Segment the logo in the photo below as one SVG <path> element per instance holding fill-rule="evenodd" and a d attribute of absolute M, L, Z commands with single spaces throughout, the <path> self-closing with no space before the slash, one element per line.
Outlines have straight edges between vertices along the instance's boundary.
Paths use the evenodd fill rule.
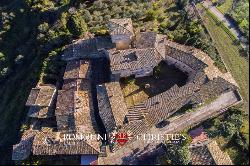
<path fill-rule="evenodd" d="M 117 133 L 115 136 L 117 143 L 121 146 L 125 145 L 128 141 L 129 139 L 128 134 L 126 133 Z"/>

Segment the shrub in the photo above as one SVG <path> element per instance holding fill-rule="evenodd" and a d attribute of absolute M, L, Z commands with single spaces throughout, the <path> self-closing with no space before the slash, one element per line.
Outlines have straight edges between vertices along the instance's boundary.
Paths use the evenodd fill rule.
<path fill-rule="evenodd" d="M 189 150 L 188 146 L 184 146 L 176 144 L 170 144 L 166 145 L 166 153 L 163 160 L 167 160 L 167 164 L 168 163 L 172 165 L 188 165 L 190 163 L 191 159 L 190 151 Z"/>
<path fill-rule="evenodd" d="M 157 17 L 157 12 L 156 11 L 151 9 L 152 10 L 148 10 L 148 12 L 146 14 L 146 20 L 148 21 L 152 21 L 156 19 Z"/>
<path fill-rule="evenodd" d="M 81 36 L 86 33 L 88 29 L 87 25 L 85 21 L 81 15 L 77 14 L 75 14 L 71 16 L 70 17 L 67 23 L 68 31 L 69 29 L 70 33 L 77 37 Z"/>

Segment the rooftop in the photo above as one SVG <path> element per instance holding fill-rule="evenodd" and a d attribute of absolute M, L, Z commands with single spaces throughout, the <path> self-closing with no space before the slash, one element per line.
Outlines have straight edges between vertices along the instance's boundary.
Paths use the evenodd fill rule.
<path fill-rule="evenodd" d="M 101 85 L 97 85 L 97 90 L 98 104 L 99 108 L 103 108 L 99 110 L 99 112 L 100 116 L 106 128 L 107 132 L 110 132 L 114 130 L 116 126 L 122 126 L 124 122 L 126 113 L 128 112 L 121 89 L 119 82 L 112 82 L 110 83 L 103 84 Z"/>
<path fill-rule="evenodd" d="M 34 88 L 32 88 L 32 89 L 26 103 L 26 106 L 50 106 L 52 100 L 54 95 L 55 95 L 56 88 L 54 86 L 50 85 L 41 85 L 41 86 Z"/>
<path fill-rule="evenodd" d="M 190 149 L 192 160 L 192 164 L 195 165 L 233 165 L 233 164 L 228 154 L 222 151 L 221 150 L 218 145 L 216 141 L 211 141 L 204 145 L 192 147 Z"/>
<path fill-rule="evenodd" d="M 214 61 L 208 55 L 202 51 L 193 47 L 188 46 L 179 44 L 178 43 L 167 40 L 166 43 L 166 56 L 170 56 L 176 58 L 181 61 L 182 61 L 187 64 L 192 68 L 196 70 L 200 70 L 202 69 L 208 77 L 211 80 L 215 78 L 220 77 L 224 79 L 234 85 L 238 87 L 237 83 L 236 82 L 232 76 L 230 72 L 224 73 L 223 73 L 214 65 Z"/>
<path fill-rule="evenodd" d="M 34 139 L 32 147 L 32 151 L 34 155 L 72 155 L 91 154 L 99 154 L 99 150 L 91 146 L 84 140 L 77 140 L 67 141 L 63 139 L 63 134 L 59 132 L 46 131 L 42 131 L 37 133 Z"/>
<path fill-rule="evenodd" d="M 217 166 L 218 165 L 233 165 L 233 164 L 228 154 L 224 152 L 222 152 L 216 141 L 213 141 L 207 145 L 208 149 L 212 156 Z"/>
<path fill-rule="evenodd" d="M 128 111 L 127 112 L 127 107 L 125 103 L 124 98 L 119 82 L 112 82 L 104 84 L 105 88 L 107 92 L 107 96 L 108 96 L 111 107 L 111 108 L 113 115 L 114 118 L 117 125 L 122 125 L 124 121 L 125 115 L 126 115 Z"/>
<path fill-rule="evenodd" d="M 49 107 L 41 107 L 37 106 L 39 107 L 30 107 L 28 114 L 29 117 L 38 118 L 44 118 L 53 117 L 54 115 L 52 109 L 51 111 Z"/>
<path fill-rule="evenodd" d="M 50 85 L 41 85 L 41 86 L 34 88 L 31 90 L 30 94 L 26 103 L 26 106 L 30 106 L 28 114 L 29 117 L 38 118 L 44 118 L 53 117 L 53 111 L 51 108 L 54 102 L 53 102 L 55 98 L 56 93 L 56 89 L 54 86 Z"/>
<path fill-rule="evenodd" d="M 199 143 L 199 142 L 201 143 L 208 140 L 208 136 L 202 127 L 198 127 L 200 128 L 197 128 L 193 130 L 192 129 L 189 133 L 192 138 L 192 140 L 191 144 Z"/>
<path fill-rule="evenodd" d="M 124 100 L 124 96 L 119 82 L 115 82 L 103 83 L 97 86 L 97 96 L 100 116 L 105 126 L 108 133 L 116 130 L 128 132 L 135 135 L 147 132 L 159 123 L 166 119 L 186 105 L 192 103 L 201 104 L 213 97 L 217 97 L 228 92 L 234 93 L 237 89 L 237 84 L 229 73 L 222 73 L 215 67 L 211 58 L 206 54 L 201 51 L 191 47 L 181 45 L 171 41 L 166 40 L 166 36 L 160 35 L 153 32 L 146 32 L 137 37 L 135 42 L 136 48 L 124 50 L 120 50 L 110 49 L 110 46 L 110 39 L 91 38 L 87 40 L 80 40 L 70 46 L 65 53 L 64 60 L 68 60 L 64 75 L 64 82 L 61 90 L 58 91 L 57 103 L 55 112 L 58 132 L 52 131 L 52 128 L 45 130 L 38 131 L 30 130 L 30 134 L 25 133 L 22 138 L 19 144 L 13 146 L 13 160 L 26 159 L 32 153 L 35 155 L 68 155 L 91 154 L 99 154 L 99 141 L 70 141 L 71 145 L 65 144 L 62 135 L 69 132 L 76 133 L 95 133 L 98 131 L 94 112 L 91 89 L 91 67 L 89 61 L 80 59 L 94 58 L 99 57 L 101 48 L 107 49 L 109 59 L 111 71 L 122 71 L 134 73 L 134 71 L 146 72 L 151 73 L 154 67 L 164 60 L 168 63 L 172 59 L 174 65 L 178 62 L 184 66 L 188 66 L 194 70 L 185 85 L 175 83 L 168 88 L 128 108 Z M 32 89 L 26 105 L 31 107 L 28 115 L 34 117 L 47 117 L 53 115 L 48 111 L 56 91 L 55 87 L 48 85 L 42 85 Z M 108 25 L 111 37 L 114 35 L 126 35 L 133 36 L 134 33 L 131 19 L 111 19 Z M 216 164 L 230 163 L 227 155 L 222 154 L 216 143 L 213 142 L 207 146 Z M 193 133 L 194 138 L 198 137 L 197 133 Z M 172 126 L 178 126 L 176 120 Z M 102 53 L 107 51 L 102 49 Z M 186 116 L 184 120 L 189 120 Z M 75 58 L 79 60 L 71 60 Z M 180 69 L 176 64 L 176 68 Z M 228 106 L 227 103 L 222 103 Z"/>
<path fill-rule="evenodd" d="M 148 67 L 150 68 L 154 67 L 160 62 L 161 58 L 159 54 L 157 53 L 155 49 L 130 49 L 126 50 L 111 50 L 110 49 L 109 54 L 111 69 L 112 71 L 121 70 L 134 70 Z"/>
<path fill-rule="evenodd" d="M 156 48 L 158 45 L 166 43 L 165 42 L 166 36 L 158 34 L 154 32 L 144 32 L 137 35 L 136 43 L 136 47 L 137 49 L 148 48 Z"/>
<path fill-rule="evenodd" d="M 90 72 L 89 63 L 88 61 L 78 60 L 71 60 L 73 61 L 68 61 L 67 64 L 64 75 L 64 79 L 82 79 L 87 78 L 87 80 L 90 76 Z"/>
<path fill-rule="evenodd" d="M 110 35 L 116 35 L 125 34 L 129 34 L 133 35 L 134 33 L 133 29 L 132 20 L 129 18 L 125 18 L 127 19 L 110 19 L 108 24 L 109 32 L 110 30 Z"/>

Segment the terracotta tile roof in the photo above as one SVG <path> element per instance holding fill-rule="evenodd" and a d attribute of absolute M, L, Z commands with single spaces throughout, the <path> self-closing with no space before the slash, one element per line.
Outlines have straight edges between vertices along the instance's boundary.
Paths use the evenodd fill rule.
<path fill-rule="evenodd" d="M 72 89 L 68 89 L 70 90 L 60 90 L 58 91 L 57 104 L 56 110 L 55 114 L 58 115 L 66 115 L 73 114 L 74 112 L 74 107 L 75 95 L 75 91 Z"/>
<path fill-rule="evenodd" d="M 58 93 L 56 108 L 55 113 L 56 117 L 57 125 L 59 131 L 66 130 L 71 130 L 71 131 L 75 129 L 74 114 L 74 107 L 75 95 L 75 91 L 72 89 L 68 89 L 70 90 L 59 90 Z"/>
<path fill-rule="evenodd" d="M 198 127 L 200 128 L 197 128 L 193 130 L 192 129 L 189 133 L 192 138 L 192 140 L 191 144 L 194 144 L 198 142 L 203 142 L 208 140 L 208 136 L 202 127 Z"/>
<path fill-rule="evenodd" d="M 194 91 L 198 89 L 198 88 L 195 84 L 191 83 L 190 83 L 185 86 L 179 88 L 177 85 L 168 90 L 145 101 L 145 105 L 147 109 L 143 112 L 145 112 L 145 118 L 148 122 L 149 124 L 154 125 L 167 118 L 171 115 L 177 111 L 183 106 L 188 103 L 190 98 L 194 92 Z"/>
<path fill-rule="evenodd" d="M 68 79 L 63 81 L 63 85 L 62 90 L 65 90 L 74 89 L 72 90 L 77 91 L 77 86 L 78 82 L 79 81 L 75 80 Z"/>
<path fill-rule="evenodd" d="M 87 39 L 81 39 L 77 41 L 72 44 L 67 46 L 67 47 L 64 51 L 63 56 L 62 54 L 62 59 L 67 61 L 75 59 L 86 58 L 100 57 L 99 53 L 98 49 L 110 49 L 115 47 L 116 46 L 112 43 L 111 38 L 110 36 L 98 36 L 98 37 Z"/>
<path fill-rule="evenodd" d="M 83 131 L 91 133 L 96 133 L 98 129 L 96 124 L 93 106 L 92 102 L 91 89 L 91 83 L 89 79 L 83 79 L 90 76 L 90 64 L 85 61 L 78 61 L 72 61 L 68 63 L 68 67 L 66 71 L 68 76 L 64 77 L 63 90 L 59 90 L 58 94 L 56 111 L 55 112 L 56 116 L 57 124 L 59 131 L 72 131 L 81 132 Z M 76 70 L 77 67 L 77 72 L 75 73 L 80 73 L 80 77 L 72 77 L 72 70 Z M 76 67 L 71 66 L 77 66 Z"/>
<path fill-rule="evenodd" d="M 168 40 L 164 43 L 166 43 L 166 56 L 169 56 L 174 58 L 186 64 L 195 70 L 203 70 L 210 80 L 214 79 L 215 78 L 220 77 L 233 84 L 236 86 L 238 86 L 236 82 L 232 76 L 230 72 L 224 73 L 221 72 L 214 64 L 214 62 L 207 54 L 200 50 L 193 47 L 182 45 Z"/>
<path fill-rule="evenodd" d="M 101 85 L 97 86 L 98 96 L 98 100 L 99 108 L 103 108 L 99 110 L 100 115 L 108 131 L 111 132 L 115 127 L 123 125 L 125 119 L 125 115 L 126 115 L 128 111 L 125 103 L 124 98 L 119 82 L 110 82 L 112 83 L 108 83 Z"/>
<path fill-rule="evenodd" d="M 203 85 L 201 87 L 199 91 L 195 93 L 195 97 L 196 96 L 203 101 L 205 101 L 210 98 L 218 96 L 228 91 L 235 90 L 237 89 L 237 87 L 223 79 L 224 78 L 218 77 L 211 80 Z"/>
<path fill-rule="evenodd" d="M 52 109 L 51 111 L 49 107 L 30 107 L 28 114 L 29 117 L 38 118 L 44 118 L 53 117 L 54 115 Z"/>
<path fill-rule="evenodd" d="M 110 19 L 108 24 L 109 32 L 110 30 L 110 35 L 116 35 L 125 34 L 129 34 L 133 35 L 134 33 L 133 29 L 132 20 L 129 18 L 125 18 L 127 19 Z"/>
<path fill-rule="evenodd" d="M 166 48 L 165 44 L 166 40 L 166 36 L 157 34 L 158 33 L 152 32 L 146 32 L 138 34 L 137 38 L 135 42 L 136 42 L 136 48 L 139 49 L 153 48 L 157 50 L 163 58 L 165 58 L 165 54 Z"/>
<path fill-rule="evenodd" d="M 50 85 L 43 85 L 39 87 L 37 87 L 32 89 L 26 103 L 26 106 L 50 106 L 53 96 L 55 95 L 56 89 L 54 86 Z"/>
<path fill-rule="evenodd" d="M 166 56 L 168 56 L 178 60 L 179 61 L 180 61 L 187 65 L 193 69 L 197 71 L 201 71 L 207 67 L 207 64 L 202 61 L 194 56 L 193 53 L 192 48 L 184 49 L 183 46 L 173 42 L 167 41 L 166 44 Z"/>
<path fill-rule="evenodd" d="M 30 106 L 28 114 L 29 117 L 40 118 L 46 118 L 54 116 L 53 115 L 53 111 L 49 108 L 53 105 L 54 101 L 53 103 L 56 93 L 56 89 L 54 86 L 50 85 L 39 85 L 41 86 L 32 89 L 28 98 L 27 103 L 26 101 L 26 106 Z"/>
<path fill-rule="evenodd" d="M 218 145 L 216 141 L 213 141 L 207 145 L 208 149 L 212 156 L 217 166 L 218 165 L 233 165 L 233 164 L 228 154 L 221 151 L 221 150 Z"/>
<path fill-rule="evenodd" d="M 137 36 L 136 43 L 136 48 L 140 49 L 145 48 L 155 48 L 157 43 L 156 44 L 157 40 L 157 35 L 158 37 L 157 33 L 153 32 L 143 32 L 145 33 L 141 33 Z"/>
<path fill-rule="evenodd" d="M 201 146 L 197 147 L 194 147 L 190 148 L 191 157 L 192 165 L 214 165 L 216 164 L 213 159 L 207 147 L 208 146 Z"/>
<path fill-rule="evenodd" d="M 75 106 L 74 117 L 76 129 L 77 132 L 84 132 L 82 131 L 89 133 L 96 133 L 98 129 L 97 130 L 97 126 L 95 118 L 93 105 L 92 101 L 91 86 L 90 82 L 86 81 L 82 81 L 79 85 L 78 90 L 75 94 L 76 99 L 75 100 Z"/>
<path fill-rule="evenodd" d="M 106 89 L 110 104 L 113 115 L 116 123 L 118 127 L 118 125 L 122 125 L 124 121 L 125 116 L 127 113 L 127 109 L 124 98 L 119 82 L 109 82 L 111 83 L 107 83 L 104 85 Z"/>
<path fill-rule="evenodd" d="M 161 60 L 161 58 L 158 54 L 155 49 L 131 49 L 127 50 L 112 50 L 109 52 L 109 56 L 111 68 L 111 71 L 128 70 L 128 71 L 137 70 L 143 68 L 152 68 L 156 66 Z"/>
<path fill-rule="evenodd" d="M 145 119 L 149 125 L 154 125 L 167 118 L 171 115 L 177 111 L 183 106 L 189 102 L 196 98 L 197 102 L 201 103 L 205 101 L 212 96 L 218 96 L 228 91 L 234 90 L 237 88 L 228 82 L 221 78 L 217 78 L 208 82 L 204 84 L 205 79 L 203 73 L 196 76 L 193 81 L 188 83 L 182 87 L 174 86 L 170 89 L 162 93 L 152 97 L 143 102 L 136 105 L 129 109 L 128 113 L 126 116 L 130 122 L 135 121 L 141 120 Z"/>
<path fill-rule="evenodd" d="M 105 127 L 107 132 L 109 133 L 113 131 L 115 129 L 116 125 L 116 124 L 111 108 L 111 104 L 110 106 L 109 100 L 106 89 L 105 88 L 103 85 L 97 85 L 97 95 L 99 111 L 99 114 Z"/>
<path fill-rule="evenodd" d="M 91 154 L 100 154 L 98 153 L 100 152 L 90 145 L 84 140 L 76 140 L 66 141 L 62 138 L 61 137 L 61 133 L 57 132 L 47 131 L 41 131 L 43 132 L 38 132 L 35 137 L 33 142 L 32 149 L 33 155 L 72 155 Z"/>
<path fill-rule="evenodd" d="M 29 96 L 26 103 L 26 106 L 30 106 L 35 105 L 38 95 L 40 91 L 40 88 L 32 88 L 30 92 Z"/>
<path fill-rule="evenodd" d="M 136 41 L 136 47 L 137 49 L 148 48 L 155 48 L 159 45 L 161 44 L 165 44 L 166 38 L 166 36 L 157 34 L 158 33 L 152 32 L 145 32 L 138 34 L 135 43 Z"/>
<path fill-rule="evenodd" d="M 98 52 L 96 44 L 96 40 L 94 39 L 81 39 L 68 46 L 65 50 L 62 56 L 62 59 L 68 61 L 66 60 L 70 60 L 74 59 L 90 57 L 90 55 L 97 53 L 99 53 Z"/>
<path fill-rule="evenodd" d="M 12 159 L 13 160 L 24 160 L 28 158 L 31 153 L 31 150 L 33 137 L 31 137 L 25 140 L 23 140 L 18 144 L 13 146 Z"/>
<path fill-rule="evenodd" d="M 26 130 L 22 135 L 21 140 L 18 144 L 14 145 L 13 146 L 12 156 L 12 160 L 23 160 L 28 158 L 31 153 L 33 139 L 34 139 L 36 132 L 37 131 L 31 130 Z"/>
<path fill-rule="evenodd" d="M 64 75 L 64 79 L 78 79 L 89 78 L 90 76 L 90 72 L 89 63 L 88 61 L 78 60 L 74 60 L 72 61 L 68 61 L 67 64 Z"/>

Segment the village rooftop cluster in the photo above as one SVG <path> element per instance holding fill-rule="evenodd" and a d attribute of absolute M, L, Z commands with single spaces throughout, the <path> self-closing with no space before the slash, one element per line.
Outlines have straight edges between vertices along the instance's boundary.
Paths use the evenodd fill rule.
<path fill-rule="evenodd" d="M 111 19 L 108 24 L 110 36 L 100 37 L 91 37 L 87 39 L 81 39 L 68 46 L 61 58 L 67 62 L 63 78 L 63 86 L 57 86 L 40 84 L 32 89 L 26 104 L 29 108 L 28 116 L 32 122 L 31 128 L 23 133 L 20 143 L 13 146 L 12 160 L 26 160 L 30 155 L 43 156 L 51 156 L 70 155 L 81 156 L 83 161 L 87 155 L 95 156 L 94 163 L 107 164 L 123 164 L 122 159 L 136 149 L 142 150 L 150 145 L 142 141 L 133 139 L 120 147 L 117 143 L 110 145 L 97 140 L 76 140 L 72 146 L 64 146 L 63 141 L 63 134 L 89 133 L 96 134 L 100 133 L 100 128 L 97 121 L 97 114 L 100 118 L 101 122 L 104 126 L 107 134 L 114 133 L 128 133 L 135 136 L 140 134 L 153 133 L 168 134 L 177 133 L 188 127 L 194 126 L 212 117 L 218 116 L 228 108 L 242 101 L 237 84 L 229 72 L 223 73 L 215 66 L 213 60 L 205 53 L 197 49 L 170 41 L 166 36 L 157 34 L 153 32 L 145 32 L 135 33 L 131 19 Z M 188 76 L 186 83 L 182 86 L 175 85 L 169 89 L 132 106 L 126 104 L 120 83 L 120 79 L 129 77 L 140 78 L 154 75 L 154 69 L 162 62 L 176 68 Z M 108 60 L 110 73 L 108 82 L 93 83 L 94 73 L 93 60 L 97 61 L 102 58 Z M 213 142 L 206 145 L 194 147 L 203 148 L 208 145 L 210 160 L 205 162 L 220 164 L 231 164 L 230 158 L 217 149 L 216 154 L 210 146 L 219 146 Z M 187 104 L 192 104 L 196 111 L 187 113 L 174 119 L 168 118 Z M 149 150 L 156 149 L 159 144 L 151 143 Z M 98 110 L 96 111 L 93 100 L 96 94 Z M 198 151 L 192 150 L 197 155 Z M 210 99 L 214 100 L 207 103 Z"/>

